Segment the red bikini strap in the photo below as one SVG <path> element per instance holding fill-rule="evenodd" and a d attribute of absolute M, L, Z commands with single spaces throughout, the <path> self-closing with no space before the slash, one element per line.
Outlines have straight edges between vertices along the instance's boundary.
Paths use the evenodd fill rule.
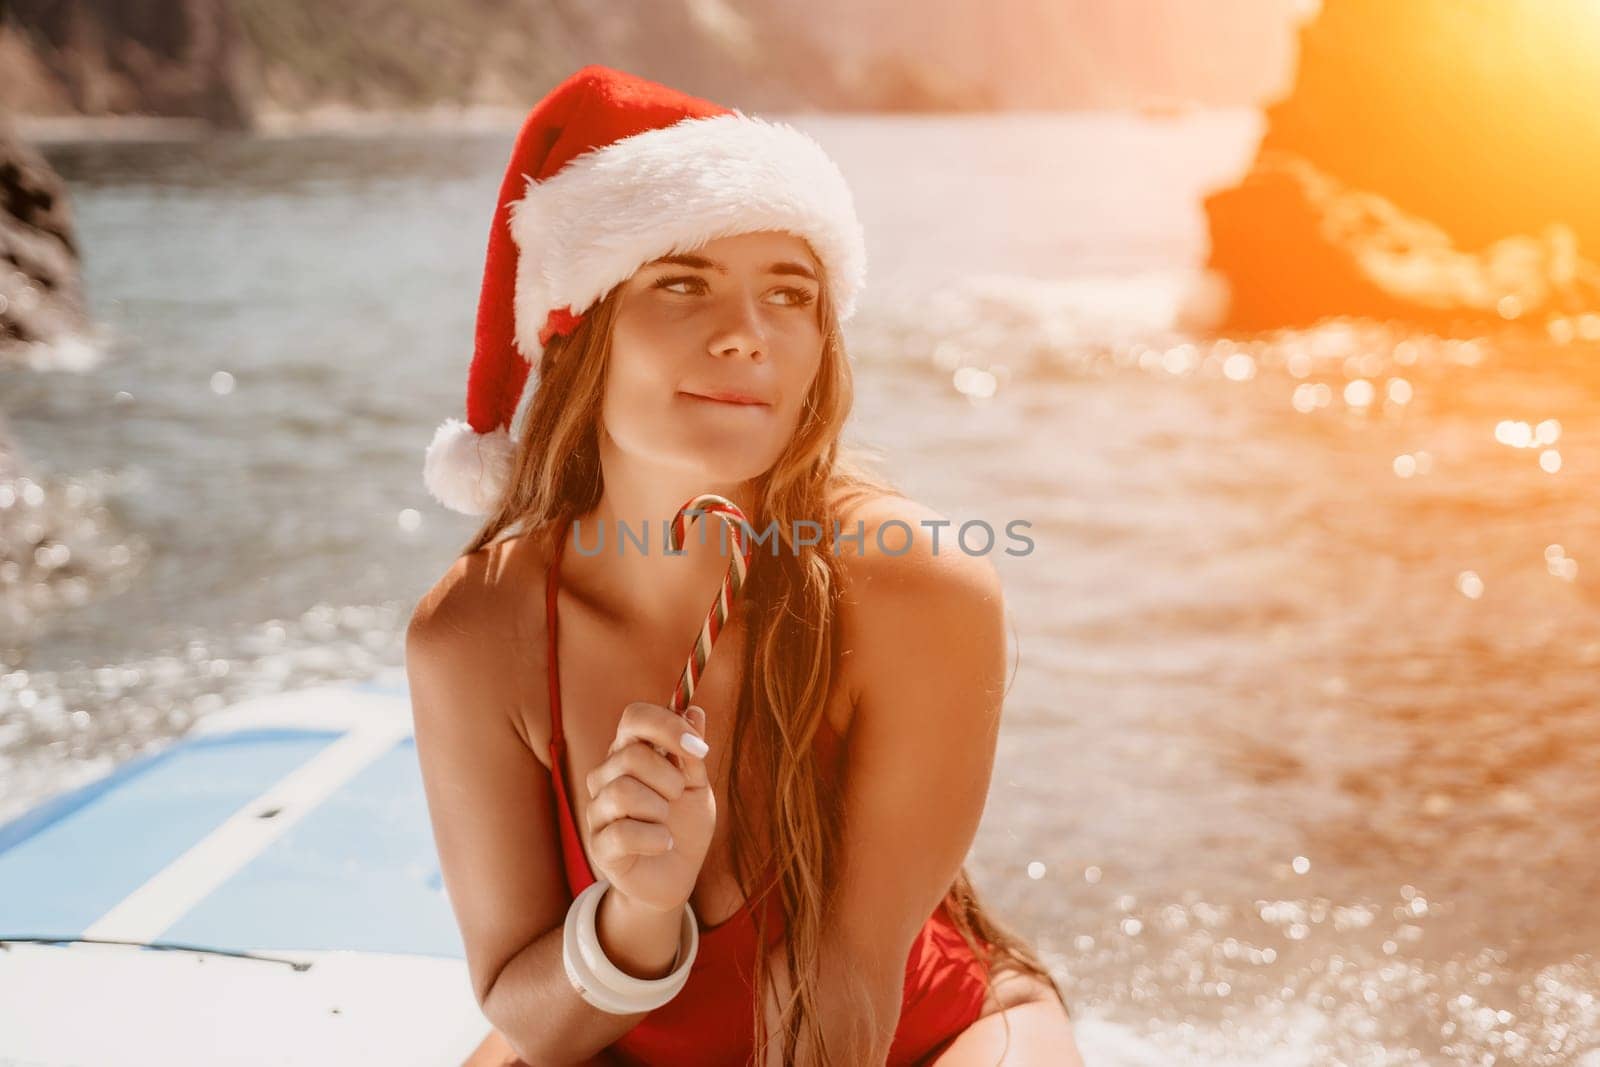
<path fill-rule="evenodd" d="M 563 735 L 557 661 L 557 597 L 558 567 L 565 541 L 565 535 L 557 540 L 546 575 L 547 671 L 552 748 L 558 750 L 563 743 Z"/>

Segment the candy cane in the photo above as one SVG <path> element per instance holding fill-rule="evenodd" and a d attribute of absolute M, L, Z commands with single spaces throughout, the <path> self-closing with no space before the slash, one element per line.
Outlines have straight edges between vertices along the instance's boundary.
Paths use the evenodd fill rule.
<path fill-rule="evenodd" d="M 735 550 L 717 595 L 698 634 L 693 648 L 672 695 L 670 707 L 681 714 L 690 704 L 715 642 L 726 624 L 732 605 L 737 602 L 745 582 L 752 550 L 744 535 L 749 523 L 739 507 L 724 497 L 708 493 L 695 496 L 679 510 L 670 527 L 670 546 L 675 551 L 683 551 L 689 516 L 715 516 L 723 521 L 733 540 Z"/>

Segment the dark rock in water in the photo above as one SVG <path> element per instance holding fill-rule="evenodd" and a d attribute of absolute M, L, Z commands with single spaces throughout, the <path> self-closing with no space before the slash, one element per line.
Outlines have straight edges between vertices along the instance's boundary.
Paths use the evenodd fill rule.
<path fill-rule="evenodd" d="M 1300 324 L 1324 314 L 1381 314 L 1429 324 L 1461 318 L 1513 319 L 1590 312 L 1598 307 L 1594 263 L 1600 260 L 1600 85 L 1600 9 L 1590 0 L 1545 0 L 1533 5 L 1488 0 L 1326 0 L 1320 14 L 1301 30 L 1299 67 L 1292 90 L 1266 111 L 1266 131 L 1252 170 L 1238 187 L 1211 196 L 1206 203 L 1213 245 L 1210 265 L 1227 279 L 1233 303 L 1221 325 L 1242 328 Z"/>
<path fill-rule="evenodd" d="M 21 359 L 33 352 L 36 342 L 48 346 L 69 344 L 86 334 L 86 306 L 79 273 L 79 253 L 66 185 L 43 158 L 14 135 L 0 118 L 0 359 Z"/>
<path fill-rule="evenodd" d="M 113 590 L 137 569 L 146 552 L 138 540 L 128 543 L 107 523 L 103 488 L 93 479 L 38 481 L 29 477 L 26 457 L 0 417 L 0 662 L 11 661 L 15 650 L 25 647 L 43 619 Z M 0 117 L 0 361 L 20 362 L 39 370 L 82 370 L 97 358 L 97 346 L 90 341 L 72 215 L 65 184 L 43 158 L 14 135 Z"/>
<path fill-rule="evenodd" d="M 1578 315 L 1600 306 L 1600 266 L 1577 255 L 1577 240 L 1569 227 L 1551 223 L 1540 235 L 1503 237 L 1477 252 L 1464 252 L 1434 223 L 1402 211 L 1386 198 L 1346 187 L 1298 156 L 1266 150 L 1239 187 L 1213 194 L 1204 200 L 1212 237 L 1209 266 L 1228 280 L 1229 297 L 1225 327 L 1244 330 L 1309 325 L 1326 316 L 1353 315 L 1402 320 L 1444 333 L 1497 321 Z"/>

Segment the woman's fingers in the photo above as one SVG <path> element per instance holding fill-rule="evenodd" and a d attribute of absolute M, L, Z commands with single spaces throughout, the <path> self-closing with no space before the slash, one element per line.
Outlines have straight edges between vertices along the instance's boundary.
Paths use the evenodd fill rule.
<path fill-rule="evenodd" d="M 660 855 L 671 851 L 672 843 L 670 832 L 664 824 L 625 818 L 611 822 L 599 830 L 593 837 L 596 866 L 604 866 L 614 864 L 631 855 Z"/>
<path fill-rule="evenodd" d="M 615 739 L 605 758 L 585 779 L 592 800 L 585 813 L 597 867 L 619 867 L 632 857 L 662 855 L 674 847 L 668 822 L 676 823 L 685 836 L 685 845 L 696 851 L 707 821 L 715 816 L 704 757 L 708 752 L 702 738 L 706 712 L 696 705 L 681 716 L 668 707 L 639 701 L 625 707 Z M 673 804 L 693 789 L 692 806 L 676 809 Z"/>
<path fill-rule="evenodd" d="M 614 820 L 625 818 L 648 822 L 666 822 L 669 815 L 669 802 L 657 792 L 634 777 L 625 775 L 614 780 L 596 796 L 587 809 L 591 832 L 597 831 Z"/>
<path fill-rule="evenodd" d="M 702 754 L 695 754 L 686 743 L 684 749 L 690 753 L 682 763 L 682 770 L 688 788 L 709 788 L 709 782 L 706 761 L 709 750 L 708 745 Z M 704 725 L 705 719 L 705 711 L 697 706 L 692 705 L 684 717 L 679 717 L 685 730 L 691 737 L 700 740 L 704 745 L 703 726 L 697 727 L 694 720 Z M 680 743 L 688 742 L 689 738 L 680 738 Z"/>
<path fill-rule="evenodd" d="M 632 773 L 670 800 L 677 798 L 685 788 L 706 788 L 709 784 L 704 758 L 708 751 L 696 722 L 704 723 L 705 710 L 695 706 L 683 716 L 668 707 L 647 702 L 633 702 L 626 707 L 606 758 L 588 777 L 586 783 L 593 797 L 620 773 Z M 642 752 L 652 753 L 657 760 L 644 759 Z M 670 776 L 665 769 L 676 772 Z"/>
<path fill-rule="evenodd" d="M 633 741 L 645 741 L 676 757 L 679 762 L 704 756 L 703 740 L 688 719 L 665 706 L 641 701 L 631 703 L 625 707 L 610 752 L 614 753 Z"/>
<path fill-rule="evenodd" d="M 647 743 L 637 742 L 611 754 L 587 775 L 586 782 L 591 798 L 598 796 L 610 782 L 624 776 L 631 776 L 652 789 L 666 800 L 676 800 L 688 786 L 686 774 Z"/>

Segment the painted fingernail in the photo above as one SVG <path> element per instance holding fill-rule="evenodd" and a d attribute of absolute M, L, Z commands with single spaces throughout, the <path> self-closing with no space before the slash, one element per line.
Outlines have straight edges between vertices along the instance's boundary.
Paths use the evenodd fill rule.
<path fill-rule="evenodd" d="M 683 747 L 697 757 L 702 758 L 709 752 L 709 745 L 698 736 L 690 732 L 684 732 L 680 739 Z"/>

